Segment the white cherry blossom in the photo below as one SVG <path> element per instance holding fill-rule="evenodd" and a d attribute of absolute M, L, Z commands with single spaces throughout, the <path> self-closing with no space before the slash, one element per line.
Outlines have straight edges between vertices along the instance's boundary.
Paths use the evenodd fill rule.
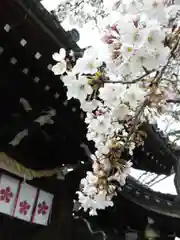
<path fill-rule="evenodd" d="M 66 55 L 66 50 L 63 48 L 61 48 L 59 52 L 60 53 L 54 53 L 52 57 L 55 61 L 60 62 L 60 61 L 65 59 Z"/>
<path fill-rule="evenodd" d="M 72 73 L 68 73 L 67 75 L 61 77 L 61 79 L 66 87 L 71 86 L 74 81 L 77 81 L 77 77 L 73 74 Z"/>
<path fill-rule="evenodd" d="M 57 63 L 57 64 L 52 67 L 52 70 L 55 75 L 60 75 L 65 73 L 66 71 L 66 69 L 67 65 L 65 60 L 61 60 L 61 61 Z"/>
<path fill-rule="evenodd" d="M 157 26 L 158 27 L 147 28 L 147 34 L 145 34 L 145 39 L 146 37 L 145 41 L 147 45 L 148 48 L 163 48 L 164 43 L 165 39 L 165 32 L 161 28 Z"/>
<path fill-rule="evenodd" d="M 178 70 L 180 55 L 179 53 L 180 45 L 178 41 L 179 35 L 180 17 L 180 5 L 179 0 L 175 0 L 175 4 L 162 0 L 114 0 L 114 4 L 106 2 L 106 9 L 113 9 L 113 12 L 108 12 L 108 17 L 101 23 L 102 43 L 102 48 L 92 47 L 85 50 L 83 56 L 76 60 L 75 64 L 72 68 L 66 65 L 65 57 L 67 58 L 65 50 L 61 49 L 59 53 L 54 53 L 53 58 L 57 63 L 52 69 L 55 75 L 68 74 L 60 77 L 67 89 L 67 96 L 68 100 L 74 98 L 79 100 L 81 109 L 86 112 L 85 122 L 87 125 L 87 131 L 86 138 L 90 141 L 94 141 L 95 151 L 92 157 L 92 171 L 87 172 L 86 177 L 81 180 L 80 189 L 77 193 L 81 207 L 91 215 L 96 215 L 98 209 L 105 209 L 106 207 L 113 206 L 113 198 L 125 183 L 132 166 L 131 158 L 134 149 L 139 143 L 135 136 L 138 129 L 133 125 L 140 124 L 144 121 L 150 123 L 154 123 L 159 115 L 169 111 L 166 99 L 178 97 L 179 84 L 174 75 Z M 131 156 L 125 161 L 121 159 L 121 154 L 124 150 L 125 147 Z M 175 89 L 173 83 L 178 83 Z"/>
<path fill-rule="evenodd" d="M 87 95 L 88 95 L 92 94 L 93 90 L 91 86 L 88 83 L 88 78 L 85 76 L 79 76 L 78 80 L 74 82 L 74 85 L 73 83 L 72 88 L 74 88 L 75 95 L 74 98 L 78 98 L 80 101 L 84 101 L 86 99 Z"/>
<path fill-rule="evenodd" d="M 89 74 L 93 74 L 97 72 L 98 70 L 98 66 L 99 68 L 102 64 L 102 62 L 98 60 L 93 58 L 94 57 L 82 57 L 84 58 L 79 58 L 76 63 L 76 64 L 73 69 L 73 71 L 75 74 L 80 73 Z"/>
<path fill-rule="evenodd" d="M 93 48 L 88 48 L 84 53 L 83 57 L 78 59 L 76 62 L 76 64 L 72 70 L 74 74 L 80 73 L 89 74 L 95 74 L 98 70 L 98 69 L 102 64 L 102 60 L 101 62 L 98 58 L 98 54 L 97 51 Z"/>
<path fill-rule="evenodd" d="M 159 64 L 156 60 L 154 56 L 154 52 L 150 50 L 148 50 L 144 47 L 136 50 L 136 54 L 133 55 L 131 59 L 131 68 L 132 72 L 134 75 L 137 74 L 142 73 L 144 72 L 144 68 L 148 69 L 146 70 L 151 70 L 157 67 Z"/>
<path fill-rule="evenodd" d="M 116 101 L 120 99 L 121 96 L 122 98 L 125 93 L 125 86 L 122 84 L 113 84 L 109 83 L 108 85 L 108 83 L 104 85 L 104 88 L 102 88 L 98 91 L 100 92 L 99 94 L 100 98 L 104 100 L 105 101 L 107 106 L 110 104 L 111 105 L 116 103 Z"/>
<path fill-rule="evenodd" d="M 129 114 L 129 108 L 128 106 L 124 104 L 121 104 L 117 106 L 112 109 L 112 115 L 119 120 L 123 120 L 125 117 L 125 116 Z"/>
<path fill-rule="evenodd" d="M 169 47 L 162 47 L 164 48 L 155 49 L 154 56 L 155 54 L 155 58 L 159 65 L 160 66 L 164 66 L 167 62 L 170 55 L 170 51 Z"/>
<path fill-rule="evenodd" d="M 55 75 L 60 75 L 65 73 L 66 71 L 67 64 L 65 60 L 64 60 L 66 56 L 66 50 L 62 48 L 61 48 L 59 52 L 60 53 L 54 53 L 52 56 L 54 60 L 58 62 L 57 64 L 52 67 L 52 70 Z"/>
<path fill-rule="evenodd" d="M 121 52 L 122 56 L 125 61 L 128 60 L 129 60 L 129 58 L 133 55 L 134 51 L 134 46 L 133 45 L 124 43 L 121 47 Z"/>
<path fill-rule="evenodd" d="M 82 101 L 81 103 L 81 107 L 83 111 L 87 112 L 91 112 L 97 108 L 100 103 L 100 102 L 94 99 L 91 101 Z"/>
<path fill-rule="evenodd" d="M 138 84 L 133 84 L 128 90 L 126 93 L 124 100 L 125 102 L 129 102 L 129 104 L 132 108 L 136 108 L 139 102 L 143 102 L 146 95 L 146 92 L 144 91 L 140 88 L 139 88 Z"/>
<path fill-rule="evenodd" d="M 121 76 L 126 77 L 127 76 L 131 76 L 132 75 L 131 66 L 131 62 L 125 60 L 125 61 L 121 63 L 118 69 L 118 70 L 121 75 Z"/>

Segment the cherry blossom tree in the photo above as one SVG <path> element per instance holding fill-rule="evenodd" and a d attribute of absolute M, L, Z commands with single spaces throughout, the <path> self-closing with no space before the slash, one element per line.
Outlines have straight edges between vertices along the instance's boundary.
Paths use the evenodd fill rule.
<path fill-rule="evenodd" d="M 135 147 L 143 144 L 143 138 L 144 134 L 141 130 L 142 123 L 154 123 L 162 116 L 168 117 L 173 108 L 174 104 L 178 102 L 179 97 L 180 83 L 179 67 L 180 59 L 180 0 L 122 0 L 115 3 L 112 7 L 112 12 L 108 12 L 107 16 L 104 20 L 103 28 L 101 28 L 102 40 L 102 48 L 90 47 L 85 50 L 83 56 L 77 59 L 74 64 L 69 64 L 72 54 L 68 55 L 63 48 L 52 56 L 57 63 L 52 69 L 55 75 L 59 75 L 64 84 L 67 88 L 67 99 L 75 98 L 79 100 L 82 110 L 86 112 L 86 116 L 85 121 L 88 129 L 86 138 L 90 141 L 94 141 L 96 149 L 95 153 L 91 156 L 92 164 L 92 171 L 88 171 L 86 177 L 81 180 L 80 189 L 77 193 L 79 197 L 79 202 L 84 210 L 88 210 L 90 215 L 96 215 L 98 209 L 105 209 L 106 207 L 113 206 L 113 198 L 125 183 L 132 167 L 131 158 Z M 175 118 L 171 113 L 171 118 Z M 126 152 L 126 158 L 123 156 Z"/>
<path fill-rule="evenodd" d="M 55 11 L 55 13 L 57 16 L 60 22 L 63 22 L 67 18 L 72 25 L 77 25 L 81 27 L 85 24 L 85 23 L 90 22 L 93 24 L 97 24 L 98 19 L 101 19 L 107 16 L 106 7 L 103 0 L 62 0 L 59 5 Z"/>

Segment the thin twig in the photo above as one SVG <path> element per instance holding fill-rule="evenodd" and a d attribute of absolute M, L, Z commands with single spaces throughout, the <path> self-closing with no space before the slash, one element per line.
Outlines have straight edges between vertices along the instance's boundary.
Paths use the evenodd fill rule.
<path fill-rule="evenodd" d="M 167 134 L 168 136 L 170 135 L 173 136 L 171 135 L 176 135 L 176 134 L 180 135 L 180 130 L 174 130 L 176 131 L 172 131 Z"/>
<path fill-rule="evenodd" d="M 151 97 L 154 92 L 154 90 L 152 90 L 148 97 L 149 98 L 146 98 L 137 111 L 134 118 L 133 124 L 127 137 L 127 139 L 124 145 L 120 150 L 120 153 L 122 153 L 126 147 L 129 142 L 130 139 L 133 134 L 136 130 L 139 120 L 144 111 L 144 110 L 148 105 L 150 102 Z M 180 37 L 179 37 L 175 45 L 171 51 L 171 53 L 165 66 L 162 67 L 161 71 L 159 71 L 157 75 L 155 77 L 154 81 L 152 83 L 156 86 L 158 86 L 159 83 L 162 78 L 162 74 L 163 75 L 173 56 L 173 55 L 177 48 L 180 40 Z"/>
<path fill-rule="evenodd" d="M 167 99 L 166 102 L 169 103 L 180 103 L 180 99 Z"/>
<path fill-rule="evenodd" d="M 79 3 L 75 4 L 75 6 L 71 9 L 69 10 L 72 11 L 73 11 L 83 3 L 84 3 L 84 0 L 80 1 Z"/>
<path fill-rule="evenodd" d="M 141 80 L 146 80 L 143 78 L 149 75 L 154 72 L 156 71 L 154 69 L 150 71 L 145 73 L 141 76 L 131 81 L 117 81 L 103 80 L 103 83 L 112 83 L 117 84 L 115 83 L 128 84 L 133 84 L 139 82 Z"/>
<path fill-rule="evenodd" d="M 74 219 L 79 219 L 83 221 L 84 221 L 84 222 L 87 226 L 90 233 L 93 235 L 97 234 L 101 234 L 102 235 L 102 239 L 105 240 L 107 239 L 107 236 L 105 232 L 101 230 L 93 231 L 90 223 L 88 220 L 82 217 L 76 216 L 74 216 Z"/>

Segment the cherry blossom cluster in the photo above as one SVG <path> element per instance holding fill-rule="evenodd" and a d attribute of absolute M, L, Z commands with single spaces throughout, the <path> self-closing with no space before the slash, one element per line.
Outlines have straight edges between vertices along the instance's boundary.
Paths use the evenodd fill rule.
<path fill-rule="evenodd" d="M 156 0 L 123 0 L 119 1 L 115 1 L 112 12 L 107 18 L 104 23 L 102 42 L 102 48 L 91 47 L 85 50 L 83 56 L 77 59 L 74 66 L 69 63 L 69 59 L 65 50 L 61 49 L 59 53 L 54 53 L 53 58 L 58 62 L 51 70 L 57 75 L 61 75 L 61 79 L 67 88 L 67 99 L 75 98 L 79 100 L 82 110 L 87 113 L 85 120 L 88 129 L 87 134 L 87 139 L 94 142 L 97 151 L 92 155 L 92 171 L 87 172 L 86 177 L 81 180 L 80 189 L 77 193 L 79 197 L 79 201 L 83 209 L 93 215 L 97 215 L 97 209 L 105 209 L 106 207 L 113 206 L 113 198 L 125 183 L 130 171 L 132 164 L 130 160 L 133 153 L 133 149 L 140 144 L 143 144 L 143 139 L 140 127 L 142 122 L 154 122 L 158 116 L 166 111 L 168 102 L 167 99 L 175 96 L 174 82 L 171 78 L 175 72 L 180 59 L 180 1 Z"/>
<path fill-rule="evenodd" d="M 102 0 L 61 0 L 60 4 L 56 10 L 55 9 L 55 13 L 61 23 L 62 22 L 67 20 L 69 21 L 71 25 L 75 25 L 81 27 L 85 24 L 89 22 L 90 22 L 94 25 L 98 18 L 103 19 L 107 14 L 105 10 L 106 9 L 104 4 Z"/>

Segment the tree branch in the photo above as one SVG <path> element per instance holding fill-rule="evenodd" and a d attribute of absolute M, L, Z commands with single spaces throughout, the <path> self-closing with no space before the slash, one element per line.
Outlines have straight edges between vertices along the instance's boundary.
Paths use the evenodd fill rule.
<path fill-rule="evenodd" d="M 180 99 L 167 99 L 166 102 L 169 103 L 180 103 Z"/>
<path fill-rule="evenodd" d="M 180 130 L 174 130 L 176 131 L 172 131 L 168 133 L 168 137 L 169 135 L 173 136 L 171 135 L 176 135 L 176 134 L 180 135 Z"/>
<path fill-rule="evenodd" d="M 141 76 L 131 81 L 117 81 L 103 80 L 103 83 L 113 83 L 116 84 L 114 83 L 129 84 L 134 84 L 142 80 L 146 81 L 145 80 L 144 77 L 148 76 L 149 75 L 154 72 L 156 71 L 154 69 L 150 71 L 145 73 Z"/>

